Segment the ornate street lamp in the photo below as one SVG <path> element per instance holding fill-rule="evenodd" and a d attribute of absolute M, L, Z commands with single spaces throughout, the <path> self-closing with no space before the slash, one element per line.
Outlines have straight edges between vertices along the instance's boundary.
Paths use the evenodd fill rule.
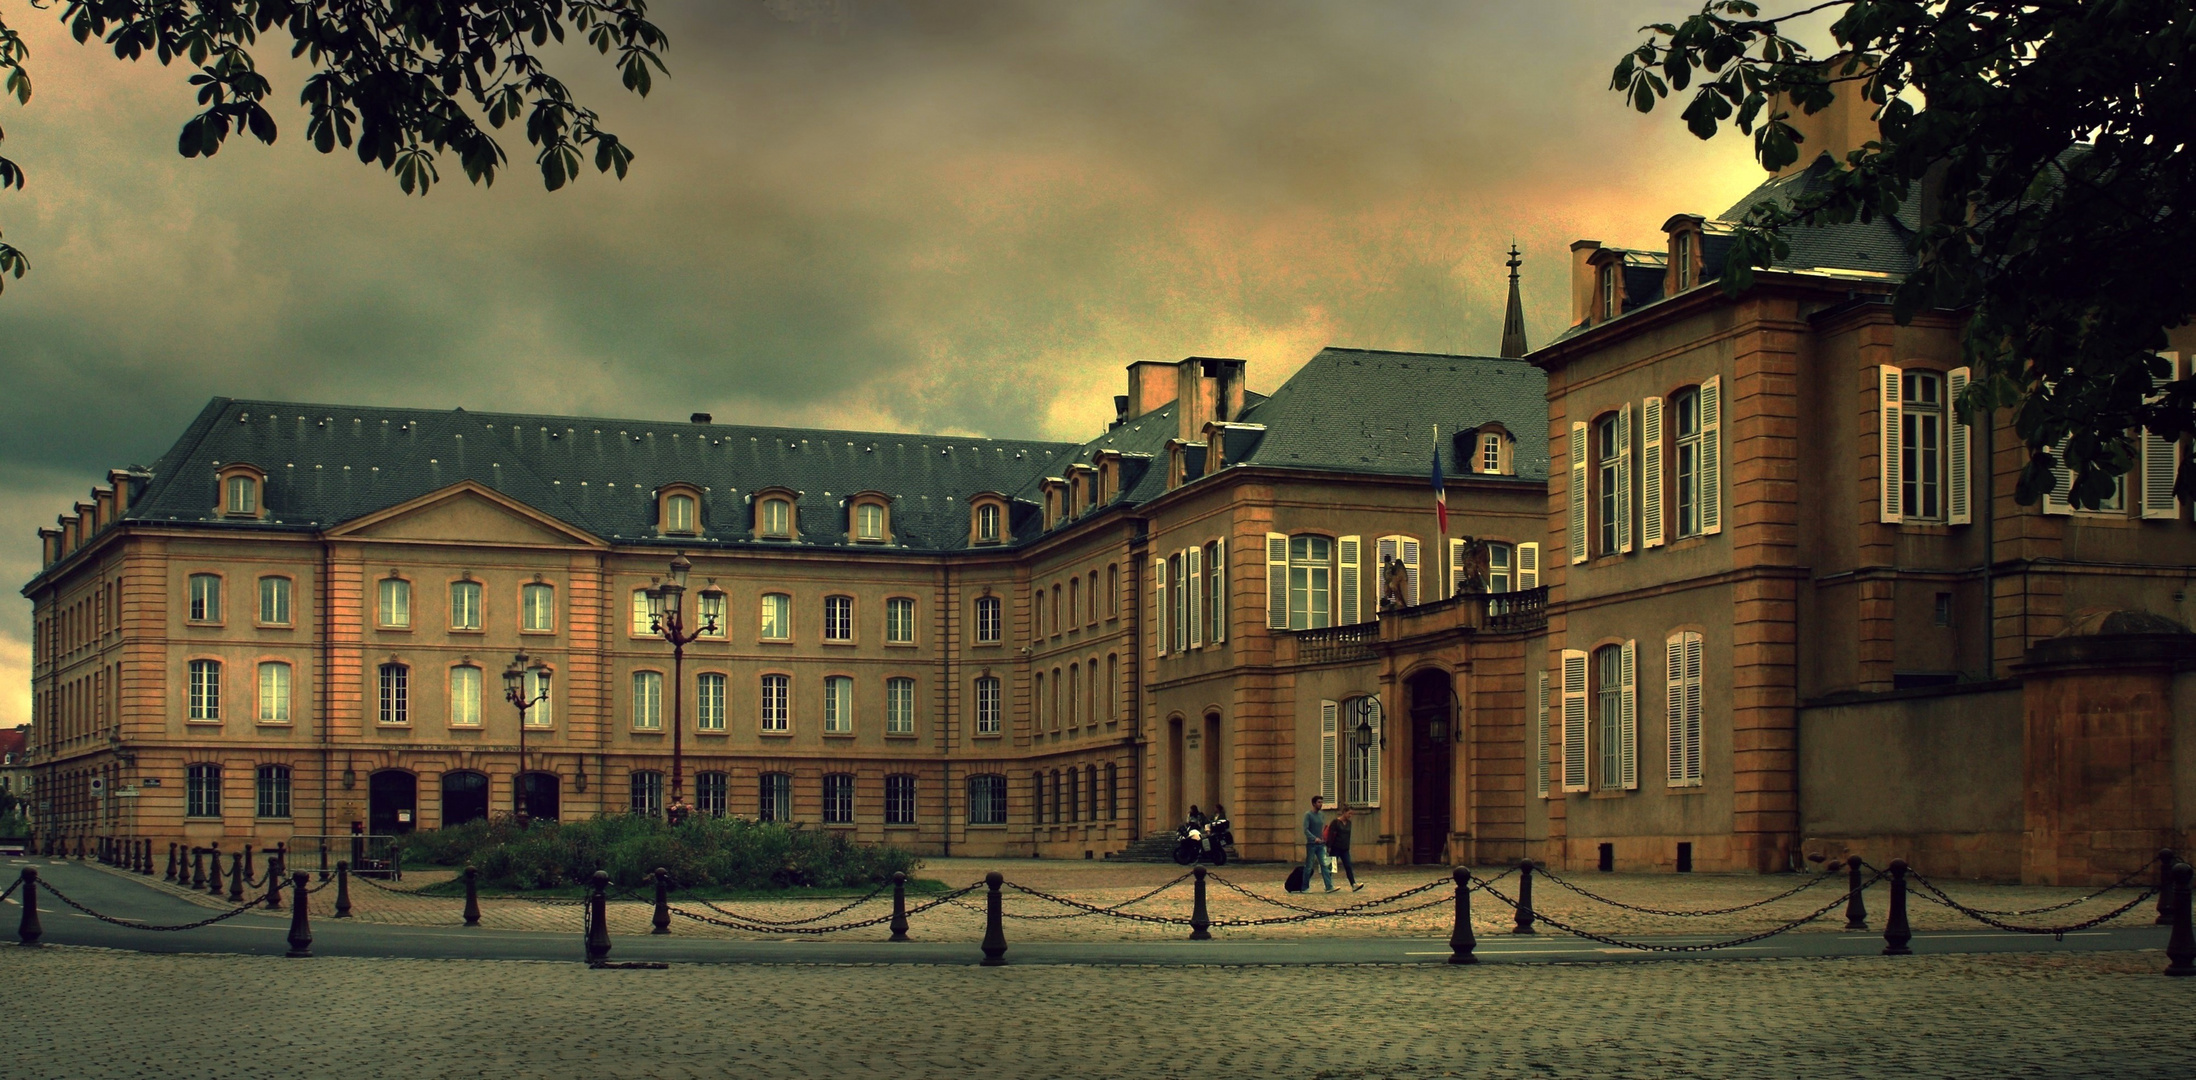
<path fill-rule="evenodd" d="M 691 811 L 683 800 L 683 648 L 704 634 L 716 634 L 715 611 L 721 606 L 713 602 L 704 605 L 710 612 L 699 627 L 689 631 L 684 624 L 683 598 L 692 564 L 681 552 L 670 562 L 670 581 L 658 583 L 646 591 L 652 630 L 670 643 L 674 651 L 672 726 L 673 736 L 673 760 L 671 802 L 666 809 L 667 819 L 674 825 L 680 824 Z M 713 583 L 702 591 L 703 598 L 713 601 L 724 596 L 724 592 Z"/>
<path fill-rule="evenodd" d="M 1381 703 L 1376 696 L 1366 696 L 1358 700 L 1358 722 L 1353 731 L 1355 745 L 1360 749 L 1368 749 L 1373 746 L 1377 736 L 1377 726 L 1383 715 Z"/>
<path fill-rule="evenodd" d="M 519 652 L 503 674 L 506 690 L 506 698 L 519 712 L 519 755 L 518 770 L 514 778 L 514 819 L 523 829 L 528 823 L 529 817 L 525 802 L 525 778 L 528 774 L 526 753 L 527 717 L 528 711 L 548 699 L 551 670 L 545 662 L 537 659 L 530 661 L 525 652 Z M 530 673 L 535 676 L 538 693 L 529 696 L 526 686 L 526 676 Z"/>

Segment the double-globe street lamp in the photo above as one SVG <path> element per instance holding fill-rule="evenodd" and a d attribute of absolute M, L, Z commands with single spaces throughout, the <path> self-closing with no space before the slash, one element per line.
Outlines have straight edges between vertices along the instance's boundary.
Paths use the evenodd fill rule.
<path fill-rule="evenodd" d="M 536 659 L 530 661 L 526 653 L 520 651 L 503 673 L 507 700 L 516 707 L 519 715 L 518 739 L 519 751 L 518 771 L 514 778 L 514 819 L 521 828 L 526 827 L 529 819 L 525 790 L 528 773 L 526 753 L 527 717 L 530 710 L 548 699 L 552 669 L 543 661 Z M 534 675 L 537 692 L 530 695 L 527 690 L 526 676 Z"/>
<path fill-rule="evenodd" d="M 666 809 L 667 818 L 673 826 L 683 821 L 690 811 L 683 798 L 683 650 L 685 645 L 704 635 L 714 635 L 718 630 L 715 619 L 725 593 L 713 582 L 701 591 L 706 612 L 701 625 L 690 631 L 686 628 L 683 600 L 692 563 L 680 552 L 670 563 L 670 580 L 655 582 L 646 592 L 652 631 L 671 644 L 674 654 L 671 721 L 673 740 L 671 800 Z"/>

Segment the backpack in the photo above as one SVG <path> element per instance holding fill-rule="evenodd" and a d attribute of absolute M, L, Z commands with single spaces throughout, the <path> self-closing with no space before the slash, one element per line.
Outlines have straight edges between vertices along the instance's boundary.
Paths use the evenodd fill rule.
<path fill-rule="evenodd" d="M 1284 885 L 1286 891 L 1292 893 L 1304 892 L 1308 887 L 1308 881 L 1304 868 L 1300 865 L 1293 868 L 1286 879 Z"/>

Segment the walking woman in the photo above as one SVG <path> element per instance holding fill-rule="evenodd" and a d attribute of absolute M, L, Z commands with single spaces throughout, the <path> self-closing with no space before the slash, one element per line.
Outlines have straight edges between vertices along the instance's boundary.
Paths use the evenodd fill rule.
<path fill-rule="evenodd" d="M 1326 853 L 1337 861 L 1353 891 L 1361 890 L 1364 886 L 1356 881 L 1350 855 L 1350 841 L 1354 808 L 1344 805 L 1327 827 L 1325 838 Z"/>

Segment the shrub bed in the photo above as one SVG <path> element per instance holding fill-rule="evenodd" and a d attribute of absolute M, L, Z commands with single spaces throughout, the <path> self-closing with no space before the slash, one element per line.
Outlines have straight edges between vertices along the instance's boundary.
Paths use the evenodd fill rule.
<path fill-rule="evenodd" d="M 508 890 L 553 889 L 585 884 L 597 870 L 607 871 L 614 886 L 637 889 L 658 866 L 668 869 L 673 886 L 758 890 L 806 887 L 865 887 L 889 883 L 894 872 L 912 873 L 921 863 L 915 854 L 893 846 L 856 844 L 835 833 L 732 818 L 694 817 L 675 828 L 652 816 L 616 815 L 569 823 L 537 822 L 523 829 L 505 818 L 416 833 L 403 840 L 408 865 L 475 866 L 483 886 Z"/>

